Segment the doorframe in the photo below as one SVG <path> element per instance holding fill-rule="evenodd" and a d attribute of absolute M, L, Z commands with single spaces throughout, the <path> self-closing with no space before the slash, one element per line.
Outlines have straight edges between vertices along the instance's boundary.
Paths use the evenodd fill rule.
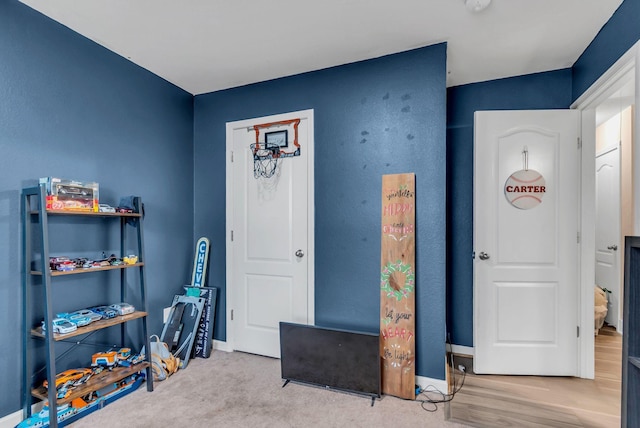
<path fill-rule="evenodd" d="M 307 252 L 304 256 L 308 259 L 307 276 L 307 319 L 309 324 L 315 324 L 315 243 L 314 239 L 315 233 L 314 215 L 315 211 L 314 182 L 314 109 L 303 110 L 236 121 L 226 122 L 226 147 L 225 151 L 226 161 L 226 176 L 225 181 L 226 195 L 225 199 L 226 207 L 226 264 L 225 298 L 226 310 L 226 342 L 224 347 L 225 351 L 233 351 L 235 348 L 232 312 L 235 295 L 233 284 L 233 252 L 231 236 L 237 219 L 233 208 L 233 196 L 235 192 L 235 184 L 233 180 L 233 130 L 241 128 L 248 128 L 257 123 L 268 123 L 300 118 L 307 121 L 309 131 L 307 145 L 307 170 L 308 174 L 307 193 Z M 293 159 L 284 159 L 284 161 L 296 161 Z"/>
<path fill-rule="evenodd" d="M 593 288 L 595 284 L 595 125 L 595 109 L 617 89 L 617 84 L 635 68 L 635 101 L 634 118 L 635 124 L 633 134 L 634 148 L 640 146 L 640 108 L 636 107 L 640 105 L 640 41 L 637 42 L 624 54 L 581 95 L 571 104 L 570 108 L 582 111 L 581 192 L 580 236 L 582 245 L 580 251 L 580 330 L 584 333 L 580 335 L 578 354 L 578 371 L 581 378 L 593 379 L 595 375 L 594 338 L 592 332 L 594 324 L 593 308 L 594 302 Z M 640 150 L 633 150 L 633 161 L 634 212 L 640 213 Z M 640 219 L 635 215 L 634 234 L 640 234 Z"/>

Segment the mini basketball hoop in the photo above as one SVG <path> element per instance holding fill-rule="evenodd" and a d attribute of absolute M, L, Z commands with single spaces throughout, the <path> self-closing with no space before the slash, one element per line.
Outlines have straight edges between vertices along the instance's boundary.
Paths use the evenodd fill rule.
<path fill-rule="evenodd" d="M 300 155 L 300 146 L 298 142 L 298 126 L 300 122 L 299 118 L 295 119 L 256 125 L 248 128 L 248 131 L 255 131 L 256 138 L 254 143 L 250 145 L 254 160 L 254 178 L 270 178 L 277 172 L 279 163 L 282 158 L 294 157 Z M 293 125 L 294 133 L 294 138 L 293 142 L 294 150 L 288 152 L 282 149 L 288 147 L 288 134 L 286 130 L 270 132 L 265 134 L 265 142 L 259 142 L 260 129 L 279 128 L 287 127 Z M 266 140 L 270 135 L 275 144 Z"/>
<path fill-rule="evenodd" d="M 271 144 L 263 144 L 261 147 L 259 143 L 249 145 L 253 153 L 254 163 L 254 178 L 258 179 L 259 177 L 267 178 L 271 178 L 277 170 L 278 162 L 280 158 L 280 150 L 279 146 Z"/>

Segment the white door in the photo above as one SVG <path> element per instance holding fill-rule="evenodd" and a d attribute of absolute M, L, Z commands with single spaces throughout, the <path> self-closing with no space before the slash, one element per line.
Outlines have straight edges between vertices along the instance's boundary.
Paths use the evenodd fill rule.
<path fill-rule="evenodd" d="M 571 110 L 548 111 L 508 111 L 476 112 L 475 117 L 474 247 L 474 372 L 479 373 L 533 375 L 577 375 L 579 306 L 579 173 L 580 151 L 578 141 L 580 125 L 580 112 Z M 522 169 L 529 172 L 513 174 Z"/>
<path fill-rule="evenodd" d="M 595 272 L 596 284 L 611 291 L 608 295 L 609 302 L 607 315 L 605 319 L 607 323 L 619 329 L 623 326 L 618 325 L 620 301 L 620 257 L 621 252 L 620 233 L 620 160 L 618 147 L 614 147 L 596 157 L 596 265 Z"/>
<path fill-rule="evenodd" d="M 227 146 L 229 153 L 227 180 L 227 227 L 229 240 L 227 247 L 227 277 L 228 339 L 233 349 L 273 357 L 280 357 L 279 336 L 279 321 L 313 324 L 313 256 L 313 207 L 312 203 L 313 165 L 313 110 L 227 123 Z M 265 135 L 284 153 L 294 154 L 299 145 L 299 155 L 280 158 L 272 177 L 254 176 L 255 161 L 251 145 L 257 141 L 264 149 Z M 260 168 L 269 169 L 269 160 L 264 160 Z"/>

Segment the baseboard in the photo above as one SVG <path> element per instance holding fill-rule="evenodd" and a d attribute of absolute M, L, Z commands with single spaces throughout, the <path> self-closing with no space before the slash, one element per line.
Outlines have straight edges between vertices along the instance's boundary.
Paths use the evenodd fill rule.
<path fill-rule="evenodd" d="M 475 348 L 466 346 L 458 345 L 451 345 L 451 349 L 452 353 L 456 354 L 473 356 L 474 354 L 474 349 Z"/>
<path fill-rule="evenodd" d="M 23 420 L 23 416 L 22 409 L 17 411 L 0 418 L 0 428 L 13 428 L 17 425 Z M 43 402 L 39 402 L 32 405 L 32 414 L 39 412 L 43 406 Z"/>
<path fill-rule="evenodd" d="M 431 389 L 435 388 L 441 392 L 446 394 L 448 390 L 448 386 L 446 380 L 435 379 L 421 376 L 416 376 L 416 382 L 419 386 L 421 390 L 426 389 L 428 386 L 430 390 Z"/>
<path fill-rule="evenodd" d="M 218 350 L 226 352 L 233 352 L 233 350 L 231 346 L 225 341 L 226 342 L 215 340 L 213 342 L 213 348 L 214 350 Z"/>

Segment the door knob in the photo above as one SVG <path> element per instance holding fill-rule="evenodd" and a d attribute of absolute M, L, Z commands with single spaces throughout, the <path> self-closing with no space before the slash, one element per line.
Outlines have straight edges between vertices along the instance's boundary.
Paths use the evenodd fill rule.
<path fill-rule="evenodd" d="M 304 256 L 304 252 L 300 249 L 298 249 L 295 253 L 296 257 L 302 258 Z"/>
<path fill-rule="evenodd" d="M 480 260 L 486 260 L 490 258 L 489 254 L 488 254 L 485 252 L 480 252 L 479 256 Z"/>
<path fill-rule="evenodd" d="M 618 249 L 617 245 L 610 245 L 612 246 L 608 246 L 607 249 L 615 251 L 617 251 L 617 247 Z"/>

